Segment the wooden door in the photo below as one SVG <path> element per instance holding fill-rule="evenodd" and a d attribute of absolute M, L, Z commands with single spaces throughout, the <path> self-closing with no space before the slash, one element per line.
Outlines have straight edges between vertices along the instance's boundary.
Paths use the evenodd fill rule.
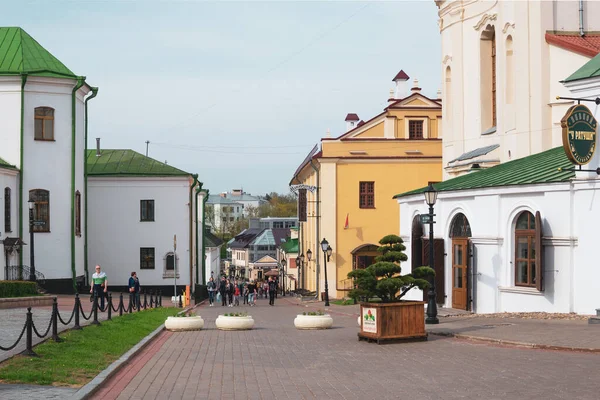
<path fill-rule="evenodd" d="M 467 288 L 468 268 L 467 264 L 468 258 L 468 238 L 457 238 L 452 240 L 452 308 L 467 310 Z"/>

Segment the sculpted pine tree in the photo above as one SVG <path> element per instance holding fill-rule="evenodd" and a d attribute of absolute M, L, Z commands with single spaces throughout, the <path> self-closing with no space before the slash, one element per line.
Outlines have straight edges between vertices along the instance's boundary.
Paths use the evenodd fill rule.
<path fill-rule="evenodd" d="M 364 298 L 368 299 L 376 297 L 380 298 L 383 303 L 398 301 L 411 289 L 415 287 L 425 291 L 429 286 L 429 281 L 435 274 L 434 270 L 429 267 L 424 266 L 416 268 L 409 274 L 401 275 L 400 263 L 407 260 L 407 256 L 402 252 L 406 249 L 401 238 L 396 235 L 386 235 L 380 241 L 378 251 L 380 255 L 375 258 L 376 262 L 365 269 L 352 270 L 347 276 L 354 279 L 356 288 L 350 291 L 350 297 L 355 299 Z"/>

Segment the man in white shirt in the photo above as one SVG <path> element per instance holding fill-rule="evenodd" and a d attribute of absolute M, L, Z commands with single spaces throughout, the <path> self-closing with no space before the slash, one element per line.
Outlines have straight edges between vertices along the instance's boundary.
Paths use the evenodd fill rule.
<path fill-rule="evenodd" d="M 96 297 L 100 299 L 101 303 L 100 308 L 103 309 L 104 307 L 104 303 L 105 299 L 104 298 L 107 292 L 107 277 L 105 273 L 101 271 L 101 267 L 98 265 L 95 266 L 95 272 L 92 276 L 92 284 L 90 289 L 90 293 L 94 293 Z"/>

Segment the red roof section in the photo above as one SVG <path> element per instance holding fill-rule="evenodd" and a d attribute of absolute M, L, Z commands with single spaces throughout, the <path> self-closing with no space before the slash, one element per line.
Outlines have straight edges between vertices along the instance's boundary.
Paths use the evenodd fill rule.
<path fill-rule="evenodd" d="M 587 34 L 583 37 L 577 34 L 572 34 L 568 35 L 547 33 L 545 35 L 546 42 L 570 51 L 589 57 L 594 57 L 600 53 L 600 35 L 596 34 Z"/>
<path fill-rule="evenodd" d="M 400 70 L 398 74 L 394 77 L 393 81 L 400 80 L 406 80 L 410 79 L 408 75 L 402 70 Z"/>
<path fill-rule="evenodd" d="M 359 127 L 365 124 L 364 120 L 360 120 L 357 125 L 357 127 Z"/>
<path fill-rule="evenodd" d="M 353 113 L 348 113 L 345 119 L 345 121 L 359 121 L 359 118 L 357 114 Z"/>

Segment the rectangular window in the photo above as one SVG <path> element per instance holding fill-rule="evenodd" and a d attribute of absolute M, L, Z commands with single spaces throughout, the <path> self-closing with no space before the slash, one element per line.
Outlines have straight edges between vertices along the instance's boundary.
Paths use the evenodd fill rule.
<path fill-rule="evenodd" d="M 360 208 L 374 208 L 374 182 L 359 182 L 359 204 Z"/>
<path fill-rule="evenodd" d="M 75 233 L 77 236 L 81 236 L 81 195 L 79 191 L 77 191 L 75 195 Z"/>
<path fill-rule="evenodd" d="M 4 201 L 5 209 L 4 207 L 5 229 L 4 227 L 5 232 L 11 232 L 11 189 L 7 186 L 4 191 Z"/>
<path fill-rule="evenodd" d="M 143 247 L 141 248 L 140 249 L 140 269 L 155 269 L 155 248 Z"/>
<path fill-rule="evenodd" d="M 34 114 L 34 139 L 39 140 L 54 141 L 54 109 L 47 107 L 36 107 Z"/>
<path fill-rule="evenodd" d="M 140 203 L 140 220 L 142 221 L 151 222 L 155 220 L 155 211 L 154 213 L 155 207 L 154 200 L 141 200 Z"/>
<path fill-rule="evenodd" d="M 34 189 L 29 192 L 29 199 L 34 203 L 33 212 L 33 232 L 50 232 L 50 226 L 49 215 L 50 211 L 49 202 L 49 191 L 41 189 Z"/>
<path fill-rule="evenodd" d="M 421 120 L 409 120 L 409 139 L 423 139 L 423 121 Z"/>
<path fill-rule="evenodd" d="M 285 227 L 284 226 L 284 225 L 283 221 L 277 221 L 273 222 L 273 228 L 278 229 Z"/>

